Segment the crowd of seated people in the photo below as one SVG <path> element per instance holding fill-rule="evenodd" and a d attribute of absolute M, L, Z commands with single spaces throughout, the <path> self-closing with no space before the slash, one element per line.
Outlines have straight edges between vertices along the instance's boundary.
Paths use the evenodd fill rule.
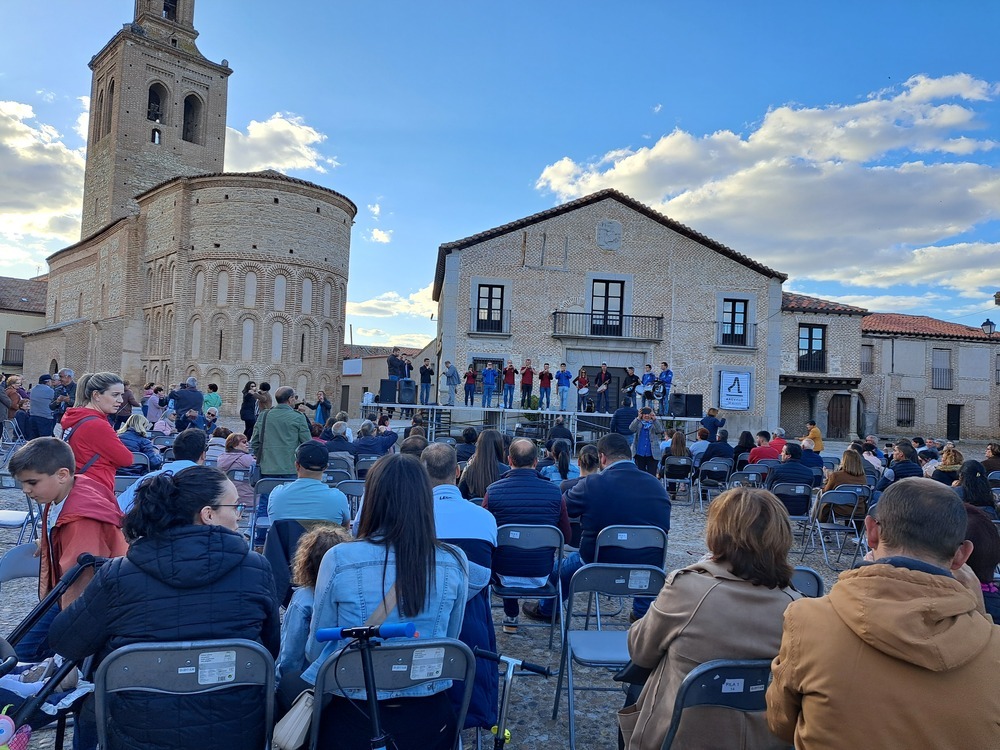
<path fill-rule="evenodd" d="M 320 667 L 345 644 L 319 642 L 318 628 L 363 624 L 382 609 L 382 622 L 416 622 L 423 637 L 453 637 L 496 651 L 496 631 L 518 634 L 519 615 L 548 622 L 552 603 L 507 601 L 495 625 L 485 588 L 490 581 L 563 579 L 564 593 L 574 570 L 595 560 L 594 539 L 601 528 L 621 523 L 670 527 L 670 498 L 661 481 L 638 468 L 634 448 L 617 432 L 583 448 L 574 464 L 571 443 L 553 439 L 542 467 L 534 443 L 489 429 L 463 437 L 468 464 L 459 471 L 459 452 L 445 443 L 428 444 L 422 424 L 415 424 L 402 442 L 388 426 L 364 422 L 351 442 L 339 414 L 325 433 L 297 446 L 292 457 L 298 478 L 271 494 L 272 518 L 305 522 L 291 559 L 295 588 L 281 624 L 271 565 L 253 550 L 239 530 L 240 516 L 254 499 L 252 487 L 228 480 L 225 471 L 254 468 L 246 435 L 190 428 L 177 435 L 170 462 L 149 442 L 149 421 L 138 415 L 126 419 L 116 440 L 131 453 L 148 455 L 151 474 L 132 487 L 127 504 L 115 503 L 101 471 L 83 470 L 84 457 L 108 437 L 102 431 L 25 447 L 10 462 L 31 497 L 51 506 L 42 555 L 50 586 L 80 547 L 80 529 L 103 540 L 94 550 L 115 559 L 76 589 L 46 626 L 48 643 L 62 656 L 103 658 L 118 646 L 147 641 L 247 638 L 262 643 L 277 660 L 279 716 L 315 681 Z M 747 748 L 822 747 L 845 712 L 854 717 L 849 733 L 883 738 L 880 728 L 836 696 L 837 711 L 814 698 L 822 681 L 799 642 L 807 634 L 830 659 L 858 653 L 851 671 L 877 675 L 882 695 L 891 690 L 886 671 L 919 696 L 945 690 L 953 679 L 980 689 L 977 716 L 947 723 L 950 735 L 978 748 L 990 731 L 977 717 L 997 703 L 977 665 L 1000 657 L 1000 639 L 987 616 L 1000 614 L 993 572 L 1000 561 L 1000 535 L 990 519 L 997 512 L 983 463 L 946 452 L 948 481 L 925 479 L 911 441 L 899 441 L 880 480 L 881 496 L 865 523 L 872 551 L 860 568 L 844 573 L 827 598 L 833 614 L 805 605 L 790 585 L 790 508 L 766 488 L 726 489 L 709 504 L 706 529 L 707 558 L 672 573 L 656 599 L 633 602 L 628 643 L 631 658 L 652 673 L 619 717 L 624 741 L 631 750 L 660 747 L 669 725 L 674 696 L 685 675 L 698 663 L 719 658 L 775 658 L 766 716 L 703 708 L 693 713 L 676 741 L 683 747 L 722 747 L 736 734 Z M 200 696 L 115 697 L 112 703 L 114 747 L 261 747 L 262 715 L 252 688 L 238 688 L 206 713 Z M 458 701 L 445 680 L 417 690 L 379 691 L 383 721 L 400 748 L 451 747 Z M 577 547 L 556 571 L 546 562 L 494 554 L 498 526 L 508 522 L 555 524 Z M 368 473 L 354 535 L 342 493 L 314 493 L 330 454 L 373 455 L 376 445 L 386 449 Z M 364 707 L 363 690 L 330 701 L 323 710 L 320 747 L 369 747 L 369 723 L 350 703 Z M 772 448 L 782 463 L 768 471 L 767 485 L 816 481 L 817 474 L 802 458 L 813 438 L 784 441 L 779 450 L 758 432 L 758 447 Z M 836 469 L 820 472 L 822 491 L 869 483 L 875 445 L 865 442 L 847 448 Z M 488 726 L 496 720 L 495 668 L 480 660 L 480 685 L 466 726 Z M 90 412 L 109 415 L 120 405 L 119 382 L 80 380 Z M 96 747 L 94 705 L 85 701 L 74 734 L 74 748 Z M 947 650 L 948 658 L 931 668 L 921 649 L 902 640 L 907 629 Z M 663 456 L 691 457 L 684 432 L 672 432 L 659 447 Z M 736 459 L 723 428 L 701 454 Z M 309 503 L 338 509 L 333 514 L 303 514 Z M 945 610 L 962 614 L 956 622 L 926 619 Z M 903 595 L 914 601 L 913 614 L 892 604 Z M 583 537 L 574 541 L 569 515 L 578 518 Z M 48 475 L 58 476 L 58 490 L 45 495 Z M 939 529 L 930 539 L 916 532 L 921 524 Z M 69 423 L 86 427 L 85 415 L 70 414 Z M 54 465 L 42 453 L 67 453 Z M 204 465 L 214 447 L 216 468 Z"/>

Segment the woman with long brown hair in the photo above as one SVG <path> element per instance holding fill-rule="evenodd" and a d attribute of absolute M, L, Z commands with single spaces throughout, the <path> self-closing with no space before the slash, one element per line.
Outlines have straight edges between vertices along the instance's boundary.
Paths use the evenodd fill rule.
<path fill-rule="evenodd" d="M 475 452 L 468 463 L 460 478 L 459 487 L 462 494 L 466 499 L 481 498 L 485 496 L 488 486 L 499 479 L 502 474 L 511 468 L 504 462 L 505 454 L 503 437 L 498 430 L 486 429 L 481 432 L 477 440 Z"/>
<path fill-rule="evenodd" d="M 631 627 L 628 638 L 630 656 L 635 665 L 654 669 L 635 704 L 619 713 L 622 730 L 628 750 L 652 750 L 660 748 L 670 723 L 674 700 L 681 682 L 696 665 L 715 659 L 759 659 L 775 657 L 780 647 L 784 608 L 799 595 L 789 587 L 793 570 L 787 558 L 793 539 L 785 506 L 773 495 L 764 489 L 741 487 L 725 491 L 710 504 L 705 534 L 709 555 L 696 563 L 673 573 L 646 614 Z M 675 741 L 675 747 L 733 747 L 733 738 L 743 737 L 740 747 L 761 750 L 786 746 L 770 733 L 764 716 L 705 706 L 688 712 Z"/>

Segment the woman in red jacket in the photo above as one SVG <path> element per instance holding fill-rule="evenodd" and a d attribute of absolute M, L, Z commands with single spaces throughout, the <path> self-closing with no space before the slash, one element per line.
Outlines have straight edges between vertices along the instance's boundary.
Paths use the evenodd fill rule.
<path fill-rule="evenodd" d="M 76 404 L 66 411 L 61 420 L 63 437 L 73 450 L 75 458 L 77 474 L 84 474 L 114 491 L 114 475 L 118 469 L 133 464 L 133 455 L 121 442 L 109 421 L 109 415 L 115 414 L 122 405 L 125 387 L 121 377 L 113 373 L 103 372 L 84 375 L 78 383 Z"/>

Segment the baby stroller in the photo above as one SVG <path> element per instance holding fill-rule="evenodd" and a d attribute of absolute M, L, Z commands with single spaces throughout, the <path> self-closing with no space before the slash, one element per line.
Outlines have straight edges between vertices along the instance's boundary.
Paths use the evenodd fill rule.
<path fill-rule="evenodd" d="M 67 716 L 76 709 L 88 690 L 84 689 L 67 690 L 63 687 L 81 663 L 73 660 L 65 660 L 60 664 L 45 670 L 41 688 L 34 694 L 19 700 L 12 698 L 4 690 L 4 697 L 15 707 L 0 716 L 0 736 L 9 741 L 11 749 L 25 747 L 32 728 L 37 729 L 53 721 L 57 721 L 55 745 L 56 750 L 60 750 L 64 747 Z M 99 567 L 105 560 L 85 552 L 78 559 L 77 564 L 65 573 L 60 580 L 14 629 L 6 639 L 0 639 L 0 677 L 16 672 L 18 660 L 15 652 L 19 643 L 32 628 L 47 614 L 85 570 Z M 4 735 L 4 715 L 11 720 L 11 739 Z M 22 735 L 21 741 L 13 740 L 13 727 Z M 89 664 L 84 664 L 83 673 L 87 673 Z M 41 708 L 46 702 L 48 710 Z"/>

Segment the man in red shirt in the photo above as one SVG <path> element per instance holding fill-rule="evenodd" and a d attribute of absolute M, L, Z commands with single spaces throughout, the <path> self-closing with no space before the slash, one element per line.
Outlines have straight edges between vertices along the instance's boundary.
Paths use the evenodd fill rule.
<path fill-rule="evenodd" d="M 757 432 L 755 437 L 756 447 L 750 451 L 749 464 L 755 464 L 762 460 L 767 459 L 780 460 L 780 453 L 770 444 L 771 440 L 771 435 L 767 430 Z"/>
<path fill-rule="evenodd" d="M 551 390 L 551 384 L 554 377 L 549 368 L 549 364 L 545 363 L 542 370 L 539 374 L 539 384 L 540 388 L 538 408 L 541 410 L 550 408 Z"/>
<path fill-rule="evenodd" d="M 534 371 L 531 365 L 531 359 L 528 358 L 520 369 L 521 381 L 521 408 L 526 409 L 530 408 L 530 402 L 533 386 Z"/>
<path fill-rule="evenodd" d="M 514 366 L 512 360 L 508 360 L 507 365 L 503 371 L 502 407 L 506 409 L 513 408 L 514 389 L 517 370 Z"/>

